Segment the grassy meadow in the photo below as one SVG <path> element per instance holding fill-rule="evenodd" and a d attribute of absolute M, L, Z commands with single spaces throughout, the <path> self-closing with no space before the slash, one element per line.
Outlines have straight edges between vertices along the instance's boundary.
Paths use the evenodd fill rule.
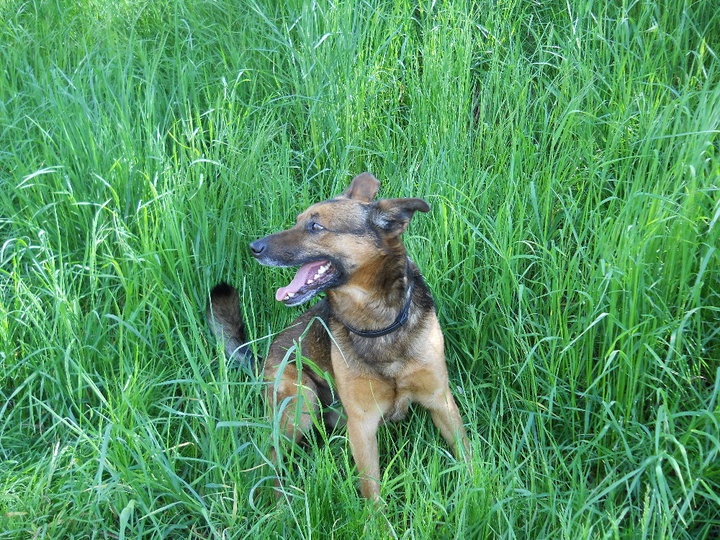
<path fill-rule="evenodd" d="M 720 527 L 720 12 L 710 0 L 545 1 L 487 0 L 477 2 L 196 0 L 1 0 L 0 22 L 0 538 L 554 538 L 718 538 Z M 445 334 L 451 382 L 472 443 L 475 475 L 464 474 L 424 411 L 415 407 L 405 422 L 380 428 L 383 512 L 362 501 L 345 431 L 320 432 L 305 446 L 288 449 L 278 470 L 266 460 L 277 429 L 264 418 L 260 384 L 229 363 L 207 329 L 204 312 L 211 286 L 225 279 L 241 290 L 249 334 L 262 356 L 274 334 L 300 313 L 274 301 L 274 289 L 289 282 L 292 271 L 259 267 L 250 257 L 247 242 L 290 225 L 305 206 L 340 192 L 354 175 L 368 169 L 382 181 L 381 197 L 418 196 L 429 202 L 432 212 L 415 216 L 404 240 L 433 292 Z M 280 474 L 286 496 L 276 505 L 269 488 Z"/>

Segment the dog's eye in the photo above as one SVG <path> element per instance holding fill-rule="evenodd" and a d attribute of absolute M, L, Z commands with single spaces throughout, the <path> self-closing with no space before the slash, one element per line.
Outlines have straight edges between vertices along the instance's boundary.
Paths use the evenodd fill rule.
<path fill-rule="evenodd" d="M 310 231 L 317 232 L 324 230 L 325 230 L 325 227 L 313 220 L 308 223 L 308 228 Z"/>

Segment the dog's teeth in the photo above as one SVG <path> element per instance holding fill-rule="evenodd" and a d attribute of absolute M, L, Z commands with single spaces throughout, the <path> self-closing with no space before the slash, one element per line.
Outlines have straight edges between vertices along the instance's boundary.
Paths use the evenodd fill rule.
<path fill-rule="evenodd" d="M 291 292 L 286 295 L 286 298 L 293 298 L 295 295 L 296 294 Z"/>
<path fill-rule="evenodd" d="M 328 264 L 321 266 L 318 270 L 317 274 L 320 275 L 325 273 L 329 268 L 329 264 Z"/>
<path fill-rule="evenodd" d="M 314 279 L 309 279 L 307 282 L 307 284 L 311 284 L 314 283 Z"/>

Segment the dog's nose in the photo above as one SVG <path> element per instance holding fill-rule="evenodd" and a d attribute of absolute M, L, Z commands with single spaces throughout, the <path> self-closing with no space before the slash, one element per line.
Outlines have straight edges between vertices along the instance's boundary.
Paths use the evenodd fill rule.
<path fill-rule="evenodd" d="M 264 238 L 251 242 L 249 246 L 253 256 L 257 257 L 261 255 L 266 250 L 267 246 Z"/>

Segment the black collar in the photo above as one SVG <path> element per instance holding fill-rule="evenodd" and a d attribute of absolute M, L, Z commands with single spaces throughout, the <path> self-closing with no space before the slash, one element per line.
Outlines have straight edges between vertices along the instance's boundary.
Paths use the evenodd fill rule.
<path fill-rule="evenodd" d="M 342 324 L 351 332 L 362 337 L 373 338 L 384 336 L 394 331 L 402 326 L 407 321 L 412 300 L 414 288 L 413 272 L 408 257 L 407 262 L 407 277 L 409 281 L 409 286 L 406 291 L 404 304 L 402 309 L 393 323 L 384 329 L 376 330 L 360 330 L 356 329 L 344 322 Z"/>

